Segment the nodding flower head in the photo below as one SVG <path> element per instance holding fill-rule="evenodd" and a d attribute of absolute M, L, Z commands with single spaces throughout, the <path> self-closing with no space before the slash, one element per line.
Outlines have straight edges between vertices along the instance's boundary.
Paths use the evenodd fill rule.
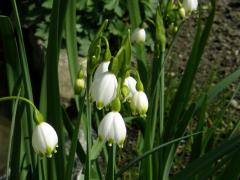
<path fill-rule="evenodd" d="M 47 155 L 47 157 L 52 157 L 52 154 L 56 152 L 56 148 L 58 147 L 58 137 L 56 132 L 52 126 L 45 122 L 42 122 L 38 124 L 33 131 L 32 138 L 32 145 L 35 152 L 41 155 Z"/>
<path fill-rule="evenodd" d="M 105 61 L 101 63 L 100 63 L 96 70 L 94 74 L 94 79 L 98 77 L 102 74 L 106 72 L 108 72 L 108 68 L 110 63 L 110 61 Z"/>
<path fill-rule="evenodd" d="M 113 73 L 107 72 L 101 74 L 93 80 L 92 87 L 91 85 L 90 91 L 93 101 L 95 101 L 98 109 L 101 109 L 106 106 L 110 104 L 115 98 L 117 94 L 118 84 L 116 77 Z"/>
<path fill-rule="evenodd" d="M 98 130 L 98 133 L 100 140 L 104 140 L 108 141 L 109 146 L 112 146 L 113 143 L 117 143 L 120 148 L 123 148 L 123 146 L 126 136 L 126 127 L 123 119 L 120 113 L 118 112 L 108 112 L 110 113 L 106 114 L 100 123 Z"/>
<path fill-rule="evenodd" d="M 136 28 L 133 33 L 132 36 L 132 38 L 131 38 L 133 42 L 139 43 L 144 42 L 145 42 L 146 38 L 146 33 L 144 28 Z"/>
<path fill-rule="evenodd" d="M 133 114 L 139 114 L 139 115 L 144 117 L 145 115 L 146 117 L 146 113 L 148 109 L 148 99 L 146 95 L 143 91 L 138 91 L 135 93 L 134 94 L 132 98 L 131 104 L 130 104 Z"/>
<path fill-rule="evenodd" d="M 189 12 L 197 10 L 198 4 L 198 0 L 183 0 L 183 7 L 187 13 L 188 12 Z"/>

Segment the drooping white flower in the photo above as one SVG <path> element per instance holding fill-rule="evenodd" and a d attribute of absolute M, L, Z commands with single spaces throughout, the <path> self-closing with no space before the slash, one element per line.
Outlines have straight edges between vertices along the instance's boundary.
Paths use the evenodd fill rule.
<path fill-rule="evenodd" d="M 130 76 L 125 79 L 123 84 L 126 85 L 129 90 L 129 93 L 127 97 L 126 96 L 127 99 L 132 98 L 133 94 L 138 91 L 136 89 L 136 85 L 137 81 L 132 77 Z"/>
<path fill-rule="evenodd" d="M 117 94 L 118 83 L 115 75 L 114 74 L 109 72 L 105 72 L 96 77 L 93 81 L 90 91 L 93 101 L 95 101 L 98 109 L 102 109 L 105 106 L 109 105 L 115 98 Z"/>
<path fill-rule="evenodd" d="M 32 145 L 36 153 L 43 155 L 47 155 L 48 157 L 52 157 L 53 151 L 54 153 L 56 152 L 56 148 L 58 145 L 58 137 L 56 132 L 52 126 L 45 122 L 41 122 L 41 123 L 37 125 L 33 131 L 32 138 Z"/>
<path fill-rule="evenodd" d="M 136 28 L 133 33 L 131 38 L 133 42 L 140 43 L 141 42 L 145 42 L 146 38 L 146 33 L 144 28 Z"/>
<path fill-rule="evenodd" d="M 94 74 L 94 79 L 103 73 L 108 71 L 108 66 L 109 68 L 110 61 L 105 61 L 101 63 L 100 63 L 96 70 Z"/>
<path fill-rule="evenodd" d="M 146 95 L 143 91 L 138 91 L 135 93 L 134 94 L 132 98 L 131 104 L 130 104 L 133 114 L 139 114 L 141 116 L 145 116 L 148 109 L 148 99 Z"/>
<path fill-rule="evenodd" d="M 198 0 L 183 0 L 183 6 L 186 12 L 189 12 L 197 10 L 198 4 Z"/>
<path fill-rule="evenodd" d="M 125 123 L 120 113 L 118 112 L 108 112 L 110 113 L 106 114 L 102 120 L 99 125 L 98 131 L 98 135 L 101 140 L 107 140 L 110 147 L 113 143 L 119 144 L 117 145 L 121 148 L 122 148 L 126 137 L 126 128 Z"/>

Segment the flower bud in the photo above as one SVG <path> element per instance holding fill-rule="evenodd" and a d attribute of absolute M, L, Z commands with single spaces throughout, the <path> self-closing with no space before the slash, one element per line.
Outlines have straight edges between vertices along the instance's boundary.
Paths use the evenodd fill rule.
<path fill-rule="evenodd" d="M 41 123 L 37 125 L 33 131 L 32 138 L 32 145 L 36 153 L 43 155 L 47 155 L 47 157 L 52 157 L 52 154 L 56 152 L 56 147 L 58 147 L 58 137 L 56 132 L 52 126 L 45 122 L 41 122 Z"/>
<path fill-rule="evenodd" d="M 132 98 L 131 104 L 130 104 L 133 114 L 139 114 L 139 115 L 144 117 L 145 115 L 146 117 L 146 113 L 148 109 L 148 99 L 146 95 L 143 91 L 138 91 L 135 93 L 134 94 Z"/>
<path fill-rule="evenodd" d="M 119 147 L 122 148 L 126 137 L 126 128 L 125 123 L 120 113 L 118 112 L 108 112 L 110 113 L 106 114 L 102 120 L 99 125 L 98 131 L 98 135 L 101 141 L 102 140 L 107 140 L 110 147 L 114 143 L 118 144 Z"/>
<path fill-rule="evenodd" d="M 145 42 L 146 37 L 146 33 L 144 29 L 145 28 L 136 28 L 133 33 L 132 36 L 132 38 L 131 38 L 133 42 L 139 43 L 144 42 Z"/>
<path fill-rule="evenodd" d="M 77 80 L 76 78 L 75 85 L 75 94 L 80 94 L 85 87 L 85 82 L 83 78 L 78 78 Z"/>
<path fill-rule="evenodd" d="M 179 10 L 179 13 L 182 18 L 184 18 L 186 14 L 185 11 L 185 10 L 182 6 Z"/>
<path fill-rule="evenodd" d="M 109 68 L 110 61 L 105 61 L 101 63 L 100 64 L 97 68 L 94 75 L 94 79 L 99 76 L 103 73 L 108 71 L 108 66 Z"/>
<path fill-rule="evenodd" d="M 94 79 L 91 87 L 90 90 L 91 95 L 93 99 L 94 102 L 95 100 L 98 109 L 102 109 L 105 106 L 109 105 L 116 97 L 117 93 L 118 85 L 116 77 L 113 73 L 107 72 L 101 74 Z"/>
<path fill-rule="evenodd" d="M 189 12 L 197 10 L 198 4 L 198 0 L 183 0 L 183 7 L 187 13 L 188 12 Z"/>

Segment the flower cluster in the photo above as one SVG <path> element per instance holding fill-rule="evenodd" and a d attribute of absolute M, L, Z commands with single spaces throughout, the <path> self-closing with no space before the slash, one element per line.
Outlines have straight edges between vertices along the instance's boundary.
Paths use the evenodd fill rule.
<path fill-rule="evenodd" d="M 197 12 L 198 6 L 198 0 L 183 0 L 181 1 L 171 1 L 170 0 L 168 8 L 169 7 L 167 14 L 168 19 L 164 19 L 166 23 L 168 31 L 168 33 L 173 34 L 177 33 L 182 22 L 194 12 Z"/>
<path fill-rule="evenodd" d="M 130 105 L 133 115 L 140 115 L 141 117 L 145 117 L 148 109 L 148 100 L 146 95 L 143 90 L 143 86 L 140 79 L 137 73 L 137 80 L 130 76 L 126 77 L 123 81 L 118 81 L 115 74 L 109 70 L 110 61 L 100 62 L 94 74 L 92 84 L 90 88 L 90 92 L 92 99 L 96 104 L 97 109 L 101 110 L 105 107 L 111 107 L 111 111 L 106 114 L 103 118 L 99 125 L 98 130 L 99 139 L 108 141 L 109 146 L 112 146 L 113 143 L 118 144 L 119 147 L 122 148 L 126 137 L 126 126 L 123 118 L 120 113 L 121 107 L 121 100 L 123 104 L 126 100 Z"/>

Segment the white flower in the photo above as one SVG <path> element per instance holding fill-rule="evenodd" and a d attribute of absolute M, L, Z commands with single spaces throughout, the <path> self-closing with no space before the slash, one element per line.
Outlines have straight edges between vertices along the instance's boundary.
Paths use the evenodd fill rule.
<path fill-rule="evenodd" d="M 183 0 L 183 6 L 187 13 L 188 12 L 189 12 L 197 10 L 198 4 L 198 0 Z"/>
<path fill-rule="evenodd" d="M 94 74 L 94 79 L 103 73 L 108 71 L 108 66 L 109 68 L 110 61 L 104 61 L 106 62 L 102 62 L 101 65 L 100 63 L 96 70 Z"/>
<path fill-rule="evenodd" d="M 117 94 L 118 83 L 116 77 L 113 73 L 108 72 L 104 72 L 106 73 L 103 73 L 94 79 L 91 87 L 90 90 L 91 95 L 93 99 L 94 102 L 95 100 L 98 109 L 102 109 L 105 106 L 109 105 L 115 98 Z"/>
<path fill-rule="evenodd" d="M 146 37 L 146 33 L 144 29 L 145 28 L 136 28 L 133 33 L 132 36 L 132 41 L 135 42 L 140 43 L 141 42 L 145 42 Z"/>
<path fill-rule="evenodd" d="M 130 76 L 125 79 L 123 84 L 126 85 L 129 90 L 129 95 L 126 97 L 127 99 L 132 98 L 133 94 L 138 91 L 136 89 L 136 85 L 137 81 L 132 77 Z"/>
<path fill-rule="evenodd" d="M 37 125 L 33 131 L 32 138 L 32 145 L 36 153 L 43 155 L 47 155 L 48 157 L 52 157 L 52 153 L 55 152 L 56 152 L 56 148 L 58 145 L 58 137 L 56 132 L 52 126 L 45 122 L 41 122 L 41 123 Z"/>
<path fill-rule="evenodd" d="M 148 99 L 146 95 L 143 91 L 138 91 L 135 93 L 134 94 L 132 98 L 131 104 L 130 104 L 133 114 L 139 114 L 141 116 L 145 116 L 148 109 Z"/>
<path fill-rule="evenodd" d="M 120 113 L 118 112 L 108 112 L 110 113 L 106 114 L 100 123 L 98 130 L 98 134 L 100 139 L 102 140 L 106 140 L 109 142 L 109 146 L 111 146 L 113 142 L 114 143 L 118 144 L 119 147 L 122 148 L 126 137 L 126 127 L 123 119 Z"/>

